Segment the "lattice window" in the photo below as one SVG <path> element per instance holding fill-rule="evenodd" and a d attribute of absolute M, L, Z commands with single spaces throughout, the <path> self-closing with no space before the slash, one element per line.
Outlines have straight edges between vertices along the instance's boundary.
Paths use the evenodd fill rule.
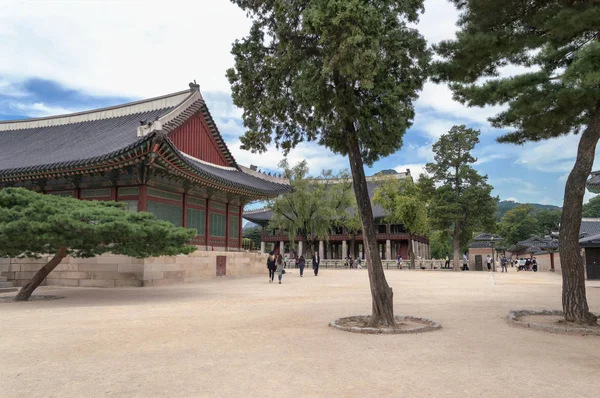
<path fill-rule="evenodd" d="M 198 231 L 198 235 L 205 235 L 205 211 L 201 210 L 193 209 L 187 209 L 187 228 L 194 228 Z"/>
<path fill-rule="evenodd" d="M 229 225 L 230 237 L 235 239 L 239 238 L 239 217 L 234 216 L 230 216 L 229 221 Z"/>
<path fill-rule="evenodd" d="M 212 209 L 225 211 L 226 209 L 226 205 L 221 203 L 215 202 L 210 202 L 210 208 Z"/>
<path fill-rule="evenodd" d="M 125 187 L 123 188 L 119 188 L 118 191 L 118 195 L 121 196 L 138 196 L 139 194 L 139 188 L 137 187 Z"/>
<path fill-rule="evenodd" d="M 210 212 L 210 236 L 215 237 L 226 237 L 226 216 L 223 214 Z"/>
<path fill-rule="evenodd" d="M 105 188 L 103 189 L 85 189 L 81 191 L 81 197 L 84 198 L 111 197 L 111 189 L 109 188 Z"/>
<path fill-rule="evenodd" d="M 193 197 L 188 197 L 188 203 L 191 204 L 196 205 L 200 205 L 204 206 L 206 203 L 204 199 L 197 198 Z"/>
<path fill-rule="evenodd" d="M 177 226 L 182 226 L 182 209 L 180 206 L 162 203 L 151 201 L 147 201 L 147 211 L 155 215 L 158 219 L 168 221 Z"/>
<path fill-rule="evenodd" d="M 55 192 L 47 192 L 48 194 L 56 196 L 67 197 L 73 197 L 73 191 L 57 191 Z"/>

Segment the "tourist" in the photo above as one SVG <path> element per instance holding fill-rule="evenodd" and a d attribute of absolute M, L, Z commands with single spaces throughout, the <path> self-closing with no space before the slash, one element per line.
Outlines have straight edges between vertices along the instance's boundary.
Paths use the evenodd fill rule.
<path fill-rule="evenodd" d="M 468 263 L 468 258 L 466 253 L 464 253 L 463 256 L 463 271 L 467 271 L 469 270 Z"/>
<path fill-rule="evenodd" d="M 359 257 L 354 261 L 356 261 L 357 269 L 361 269 L 363 268 L 361 264 L 361 258 Z"/>
<path fill-rule="evenodd" d="M 349 265 L 350 269 L 353 269 L 354 268 L 353 264 L 354 266 L 353 260 L 351 255 L 349 258 Z"/>
<path fill-rule="evenodd" d="M 303 277 L 303 273 L 305 266 L 305 260 L 303 256 L 301 255 L 299 259 L 297 260 L 297 264 L 300 270 L 300 276 Z"/>
<path fill-rule="evenodd" d="M 285 268 L 287 267 L 287 263 L 288 259 L 286 254 L 283 258 L 283 267 Z"/>
<path fill-rule="evenodd" d="M 507 267 L 508 260 L 507 259 L 505 254 L 501 260 L 501 272 L 508 272 Z"/>
<path fill-rule="evenodd" d="M 279 254 L 276 261 L 277 267 L 276 269 L 278 273 L 278 277 L 279 283 L 280 285 L 282 281 L 282 276 L 285 272 L 284 267 L 285 262 L 284 264 L 283 256 L 280 254 Z"/>
<path fill-rule="evenodd" d="M 488 272 L 491 272 L 492 268 L 492 260 L 490 255 L 488 253 L 486 261 L 487 263 Z"/>
<path fill-rule="evenodd" d="M 537 263 L 537 261 L 536 257 L 533 257 L 531 261 L 532 267 L 532 271 L 537 272 L 538 268 Z"/>
<path fill-rule="evenodd" d="M 450 268 L 450 260 L 448 252 L 445 257 L 445 263 L 444 268 Z"/>
<path fill-rule="evenodd" d="M 403 263 L 402 265 L 403 260 L 401 255 L 398 255 L 397 260 L 397 268 L 399 269 L 403 269 Z"/>
<path fill-rule="evenodd" d="M 315 276 L 318 276 L 318 272 L 320 263 L 320 258 L 318 252 L 315 252 L 312 259 L 312 264 Z"/>
<path fill-rule="evenodd" d="M 271 252 L 267 260 L 267 267 L 269 271 L 269 283 L 272 283 L 274 279 L 275 270 L 276 270 L 275 258 L 273 254 L 273 252 Z"/>

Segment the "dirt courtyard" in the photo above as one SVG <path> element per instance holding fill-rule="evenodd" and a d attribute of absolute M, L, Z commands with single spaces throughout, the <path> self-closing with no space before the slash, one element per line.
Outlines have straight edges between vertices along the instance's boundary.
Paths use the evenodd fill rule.
<path fill-rule="evenodd" d="M 197 284 L 155 288 L 94 289 L 90 288 L 40 288 L 36 294 L 61 294 L 65 299 L 40 302 L 0 304 L 0 397 L 95 397 L 99 396 L 176 397 L 600 397 L 600 337 L 555 335 L 510 326 L 504 319 L 511 309 L 561 309 L 561 277 L 550 273 L 494 273 L 494 280 L 488 272 L 385 271 L 394 292 L 395 313 L 429 318 L 441 322 L 442 330 L 415 335 L 369 335 L 346 333 L 327 326 L 334 318 L 371 313 L 367 270 L 322 270 L 317 278 L 309 272 L 301 279 L 295 269 L 284 276 L 283 285 L 267 283 L 267 276 L 242 279 L 222 279 Z M 600 283 L 588 282 L 588 298 L 592 311 L 600 313 Z"/>

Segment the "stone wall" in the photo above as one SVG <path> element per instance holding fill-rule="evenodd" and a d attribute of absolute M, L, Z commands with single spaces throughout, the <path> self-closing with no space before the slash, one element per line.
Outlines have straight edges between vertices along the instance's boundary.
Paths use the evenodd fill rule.
<path fill-rule="evenodd" d="M 267 274 L 266 263 L 267 256 L 258 253 L 234 252 L 198 251 L 190 255 L 186 255 L 141 259 L 109 254 L 86 259 L 67 257 L 48 276 L 42 285 L 46 285 L 82 287 L 128 287 L 157 286 L 170 284 L 187 283 L 217 278 L 216 260 L 217 256 L 226 256 L 226 277 L 243 277 L 255 275 Z M 18 259 L 0 258 L 0 276 L 5 276 L 9 281 L 13 281 L 15 286 L 20 287 L 27 283 L 40 268 L 48 261 L 50 257 L 44 257 L 40 259 Z"/>

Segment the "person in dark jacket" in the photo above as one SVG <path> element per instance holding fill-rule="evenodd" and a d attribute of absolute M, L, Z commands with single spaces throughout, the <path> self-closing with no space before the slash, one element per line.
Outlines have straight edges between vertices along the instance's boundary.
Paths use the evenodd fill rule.
<path fill-rule="evenodd" d="M 315 252 L 312 259 L 312 263 L 314 272 L 314 275 L 317 276 L 318 274 L 319 267 L 320 263 L 320 258 L 318 252 Z"/>
<path fill-rule="evenodd" d="M 277 268 L 275 260 L 275 258 L 272 252 L 271 252 L 267 260 L 267 267 L 269 271 L 269 283 L 272 283 L 274 279 L 275 272 Z"/>
<path fill-rule="evenodd" d="M 303 273 L 305 266 L 305 260 L 303 256 L 301 255 L 299 259 L 297 260 L 297 264 L 300 270 L 300 276 L 303 277 Z"/>

